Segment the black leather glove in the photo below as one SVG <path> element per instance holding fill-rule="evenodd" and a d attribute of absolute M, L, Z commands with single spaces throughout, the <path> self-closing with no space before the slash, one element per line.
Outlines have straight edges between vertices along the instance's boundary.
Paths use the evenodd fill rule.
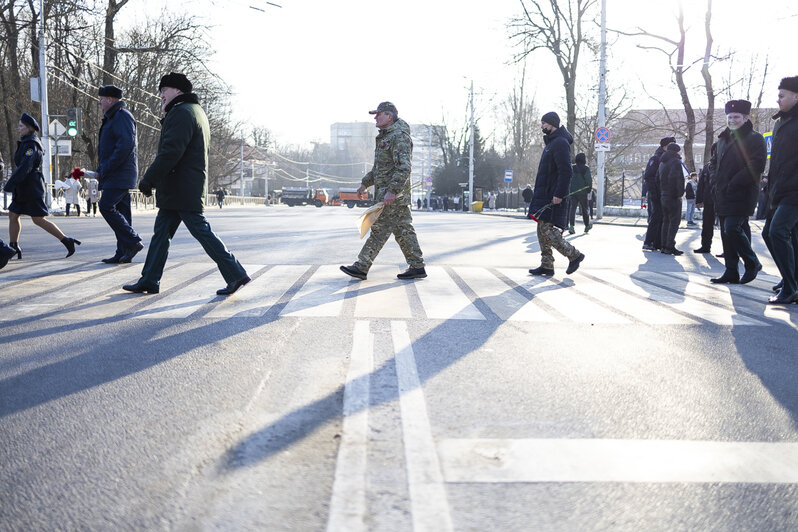
<path fill-rule="evenodd" d="M 152 194 L 152 189 L 151 185 L 143 181 L 139 183 L 138 188 L 146 197 L 150 197 Z"/>

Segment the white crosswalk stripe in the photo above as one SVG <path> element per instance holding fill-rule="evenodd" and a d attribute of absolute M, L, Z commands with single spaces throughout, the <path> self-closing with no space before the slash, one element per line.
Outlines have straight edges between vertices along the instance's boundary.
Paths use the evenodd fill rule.
<path fill-rule="evenodd" d="M 221 298 L 214 293 L 225 283 L 211 262 L 173 264 L 165 271 L 159 295 L 140 295 L 123 292 L 120 285 L 137 280 L 140 265 L 114 266 L 78 263 L 64 269 L 63 263 L 49 262 L 10 265 L 0 278 L 0 301 L 6 311 L 0 315 L 0 322 L 31 318 L 60 319 L 103 319 L 114 315 L 142 319 L 164 318 L 181 319 L 195 314 L 209 318 L 259 317 L 273 309 L 282 317 L 339 317 L 348 314 L 357 319 L 495 320 L 537 323 L 559 322 L 625 324 L 637 322 L 652 325 L 693 325 L 708 322 L 724 326 L 785 324 L 798 329 L 797 307 L 777 308 L 766 305 L 771 280 L 759 278 L 753 285 L 712 285 L 704 274 L 673 272 L 589 270 L 564 278 L 533 277 L 523 268 L 490 268 L 470 266 L 427 266 L 428 278 L 409 282 L 396 279 L 399 267 L 379 264 L 370 271 L 368 281 L 358 282 L 341 273 L 337 265 L 246 265 L 254 280 L 231 297 Z M 353 305 L 343 305 L 351 297 Z"/>

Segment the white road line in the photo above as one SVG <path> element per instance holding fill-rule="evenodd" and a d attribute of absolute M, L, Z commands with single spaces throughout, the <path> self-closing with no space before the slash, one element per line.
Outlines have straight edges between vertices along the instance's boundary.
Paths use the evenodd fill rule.
<path fill-rule="evenodd" d="M 452 439 L 441 441 L 438 446 L 446 482 L 481 483 L 544 482 L 724 483 L 798 483 L 798 443 L 652 440 L 576 439 Z"/>
<path fill-rule="evenodd" d="M 445 532 L 453 530 L 453 526 L 444 483 L 427 412 L 425 399 L 418 376 L 417 367 L 406 322 L 392 321 L 391 326 L 399 391 L 404 444 L 413 527 L 415 531 Z"/>
<path fill-rule="evenodd" d="M 276 265 L 253 280 L 240 290 L 220 303 L 205 316 L 209 318 L 252 317 L 261 316 L 277 303 L 284 294 L 308 269 L 310 265 Z M 253 273 L 259 270 L 264 266 L 245 266 L 248 272 Z"/>
<path fill-rule="evenodd" d="M 359 290 L 356 300 L 355 317 L 362 317 L 408 319 L 413 318 L 406 287 L 407 281 L 398 280 L 395 275 L 400 271 L 396 268 L 389 266 L 377 266 L 370 269 L 368 279 L 359 283 Z"/>
<path fill-rule="evenodd" d="M 550 280 L 541 282 L 539 278 L 530 276 L 527 270 L 515 269 L 500 269 L 499 271 L 518 284 L 533 295 L 533 304 L 536 299 L 552 307 L 569 320 L 581 323 L 598 323 L 621 324 L 631 323 L 628 319 L 607 308 L 597 304 L 581 295 L 575 290 L 568 286 L 559 286 Z"/>
<path fill-rule="evenodd" d="M 137 318 L 185 318 L 210 302 L 217 297 L 215 291 L 226 284 L 217 269 L 209 273 L 172 293 L 137 311 L 132 317 Z M 209 271 L 208 263 L 191 263 L 191 270 L 196 277 Z"/>
<path fill-rule="evenodd" d="M 522 321 L 555 322 L 556 318 L 538 306 L 484 268 L 480 267 L 455 267 L 455 271 L 468 285 L 485 304 L 502 320 Z"/>
<path fill-rule="evenodd" d="M 764 321 L 755 320 L 738 314 L 733 310 L 722 308 L 688 296 L 684 292 L 677 293 L 646 282 L 643 275 L 637 281 L 624 274 L 606 270 L 594 270 L 589 273 L 609 283 L 656 301 L 666 303 L 672 308 L 720 325 L 767 325 Z M 654 274 L 647 272 L 645 278 L 667 285 L 674 285 L 681 282 L 661 274 Z"/>
<path fill-rule="evenodd" d="M 467 320 L 485 320 L 485 318 L 462 291 L 444 269 L 439 266 L 427 266 L 428 278 L 414 283 L 428 318 L 448 320 L 460 319 Z"/>
<path fill-rule="evenodd" d="M 333 265 L 324 265 L 319 268 L 293 297 L 283 310 L 280 316 L 327 317 L 334 317 L 339 315 L 342 309 L 344 300 L 351 278 L 340 271 L 339 266 Z"/>
<path fill-rule="evenodd" d="M 374 336 L 369 330 L 369 321 L 355 321 L 353 336 L 353 344 L 344 392 L 342 434 L 339 447 L 327 526 L 328 532 L 355 532 L 368 529 L 365 522 L 366 504 L 365 500 L 367 457 L 369 393 L 370 375 L 373 370 Z"/>

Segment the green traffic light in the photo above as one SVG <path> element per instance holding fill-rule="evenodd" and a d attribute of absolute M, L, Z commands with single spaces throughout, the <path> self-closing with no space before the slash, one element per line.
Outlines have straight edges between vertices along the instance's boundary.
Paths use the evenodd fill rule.
<path fill-rule="evenodd" d="M 68 137 L 69 136 L 73 137 L 77 136 L 78 132 L 76 127 L 69 127 L 67 130 Z"/>

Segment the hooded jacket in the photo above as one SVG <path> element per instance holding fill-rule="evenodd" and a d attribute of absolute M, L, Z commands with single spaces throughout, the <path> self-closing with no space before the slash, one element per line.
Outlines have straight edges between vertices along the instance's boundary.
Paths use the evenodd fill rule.
<path fill-rule="evenodd" d="M 210 137 L 210 130 L 207 117 L 200 105 L 195 93 L 178 95 L 167 105 L 155 159 L 143 176 L 142 183 L 156 190 L 156 205 L 162 209 L 203 212 L 207 189 L 208 156 Z"/>
<path fill-rule="evenodd" d="M 786 113 L 780 112 L 773 117 L 776 121 L 773 128 L 773 142 L 771 152 L 770 166 L 768 178 L 768 186 L 771 209 L 775 209 L 779 204 L 798 206 L 798 104 Z"/>
<path fill-rule="evenodd" d="M 409 205 L 411 200 L 411 178 L 413 144 L 409 126 L 403 119 L 397 119 L 394 123 L 379 131 L 375 141 L 375 155 L 373 168 L 364 176 L 361 183 L 364 187 L 375 186 L 375 200 L 378 202 L 383 200 L 385 194 L 389 191 L 396 195 L 395 205 Z"/>
<path fill-rule="evenodd" d="M 124 101 L 119 101 L 103 115 L 102 124 L 99 132 L 98 149 L 98 163 L 97 172 L 100 189 L 128 189 L 135 188 L 138 180 L 136 123 L 131 113 L 126 109 Z"/>
<path fill-rule="evenodd" d="M 544 136 L 545 147 L 542 153 L 535 182 L 529 217 L 552 223 L 557 227 L 565 228 L 567 224 L 567 202 L 564 201 L 556 205 L 550 205 L 554 196 L 565 199 L 569 192 L 569 187 L 573 172 L 570 148 L 573 138 L 563 125 L 559 128 Z"/>
<path fill-rule="evenodd" d="M 644 172 L 644 179 L 647 191 L 653 200 L 658 200 L 660 195 L 660 189 L 659 184 L 658 171 L 661 159 L 665 152 L 664 148 L 660 146 L 650 158 Z"/>
<path fill-rule="evenodd" d="M 41 168 L 43 157 L 43 148 L 40 140 L 34 132 L 21 138 L 13 159 L 16 168 L 4 186 L 5 192 L 12 192 L 14 201 L 22 202 L 45 198 L 45 183 Z"/>
<path fill-rule="evenodd" d="M 684 195 L 685 185 L 684 173 L 681 161 L 681 157 L 677 152 L 669 151 L 665 151 L 661 158 L 657 173 L 659 177 L 659 184 L 661 200 L 680 198 Z"/>
<path fill-rule="evenodd" d="M 754 130 L 752 122 L 748 121 L 737 130 L 725 129 L 719 136 L 716 153 L 710 165 L 715 169 L 713 182 L 714 190 L 715 209 L 718 216 L 749 216 L 753 214 L 758 200 L 760 179 L 766 163 L 767 149 L 763 136 Z"/>

